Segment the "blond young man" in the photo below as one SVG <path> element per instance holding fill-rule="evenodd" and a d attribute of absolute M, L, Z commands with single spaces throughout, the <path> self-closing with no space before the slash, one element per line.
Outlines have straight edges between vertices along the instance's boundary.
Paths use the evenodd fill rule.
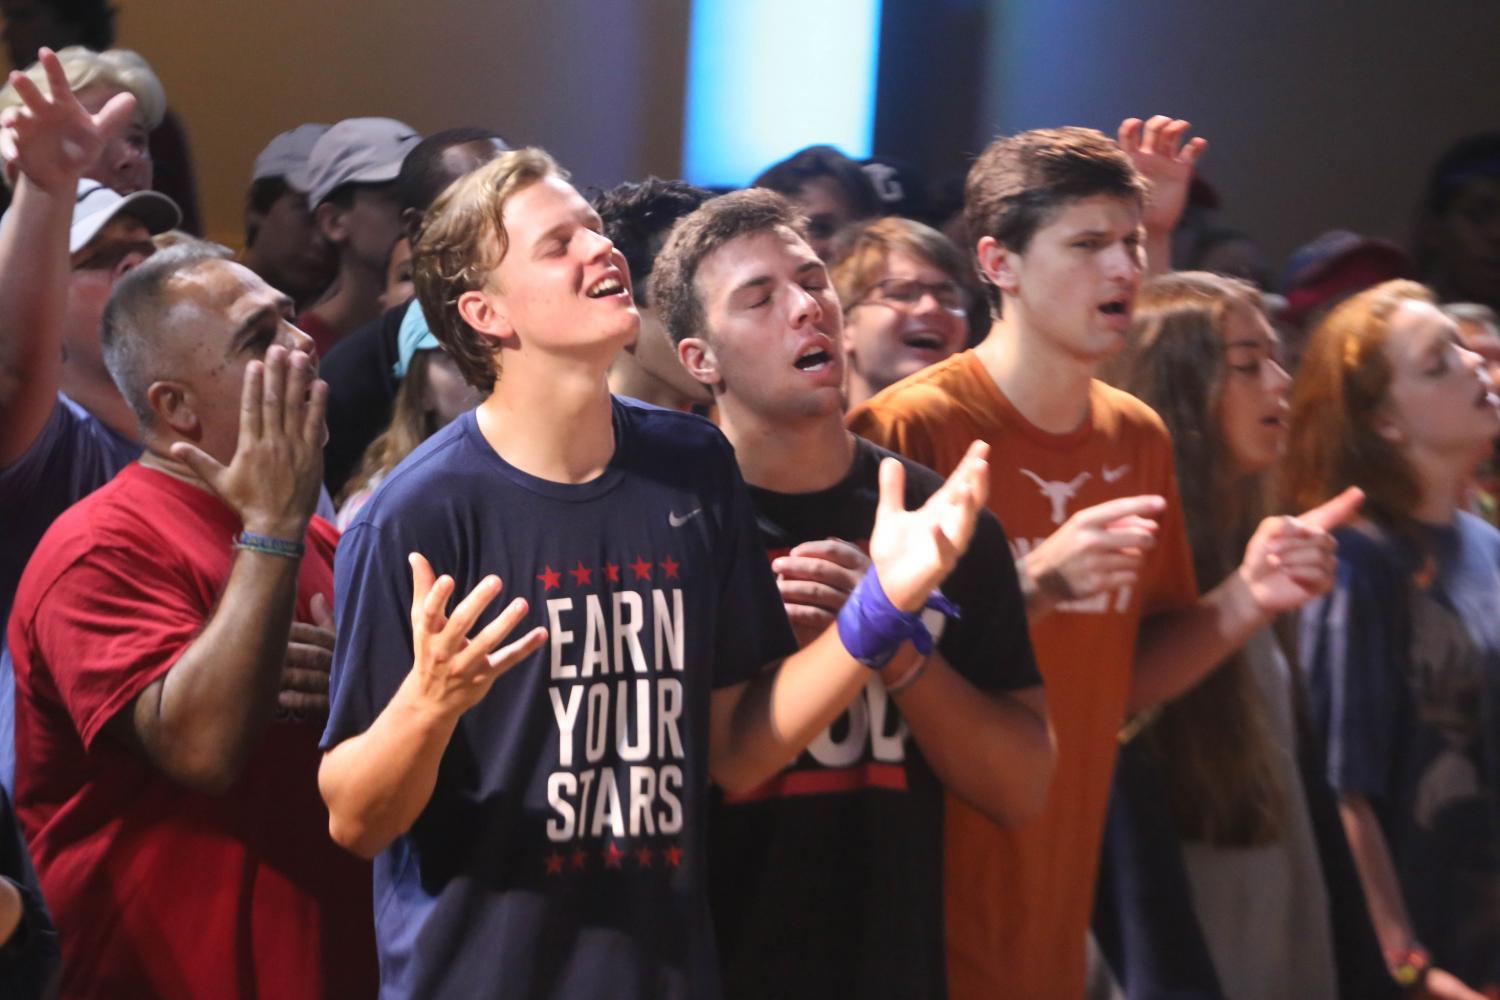
<path fill-rule="evenodd" d="M 719 992 L 706 902 L 703 813 L 709 777 L 729 790 L 753 787 L 795 755 L 862 689 L 872 663 L 903 671 L 917 661 L 904 639 L 922 642 L 917 613 L 967 543 L 983 493 L 982 447 L 922 510 L 903 510 L 900 471 L 888 469 L 871 550 L 880 579 L 865 582 L 863 610 L 796 653 L 727 443 L 701 418 L 616 401 L 606 390 L 609 366 L 640 325 L 623 258 L 603 235 L 599 217 L 542 151 L 507 152 L 455 184 L 434 206 L 414 249 L 418 293 L 435 334 L 486 400 L 429 440 L 386 480 L 346 533 L 340 548 L 333 703 L 320 778 L 335 840 L 376 861 L 377 933 L 385 996 L 713 997 Z M 497 616 L 486 611 L 503 583 L 515 597 Z M 448 613 L 453 593 L 469 595 Z"/>

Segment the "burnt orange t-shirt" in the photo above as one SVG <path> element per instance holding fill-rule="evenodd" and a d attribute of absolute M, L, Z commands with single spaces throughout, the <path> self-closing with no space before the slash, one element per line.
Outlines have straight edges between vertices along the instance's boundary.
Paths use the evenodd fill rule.
<path fill-rule="evenodd" d="M 1117 497 L 1158 493 L 1169 501 L 1139 585 L 1070 604 L 1032 625 L 1031 635 L 1058 741 L 1058 766 L 1042 816 L 1022 828 L 1001 829 L 974 809 L 949 796 L 946 829 L 946 928 L 950 996 L 956 1000 L 1080 998 L 1084 991 L 1086 938 L 1093 903 L 1099 848 L 1117 747 L 1116 736 L 1124 716 L 1140 618 L 1191 604 L 1198 595 L 1177 492 L 1170 439 L 1159 417 L 1144 402 L 1095 380 L 1091 386 L 1089 415 L 1079 429 L 1062 435 L 1044 432 L 1024 418 L 1001 392 L 976 354 L 967 350 L 886 389 L 849 414 L 849 426 L 861 435 L 948 475 L 975 438 L 989 442 L 991 479 L 988 505 L 1001 521 L 1019 558 L 1078 511 Z"/>

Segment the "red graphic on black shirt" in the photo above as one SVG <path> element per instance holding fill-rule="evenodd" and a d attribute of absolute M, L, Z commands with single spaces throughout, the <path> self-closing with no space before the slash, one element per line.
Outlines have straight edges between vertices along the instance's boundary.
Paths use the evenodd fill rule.
<path fill-rule="evenodd" d="M 879 678 L 874 676 L 839 718 L 815 738 L 793 764 L 757 788 L 741 794 L 724 794 L 725 803 L 743 803 L 795 796 L 841 794 L 876 789 L 907 793 L 906 748 L 909 730 Z M 768 558 L 772 561 L 789 554 L 790 548 L 768 550 Z M 859 540 L 852 543 L 868 554 L 868 540 Z"/>

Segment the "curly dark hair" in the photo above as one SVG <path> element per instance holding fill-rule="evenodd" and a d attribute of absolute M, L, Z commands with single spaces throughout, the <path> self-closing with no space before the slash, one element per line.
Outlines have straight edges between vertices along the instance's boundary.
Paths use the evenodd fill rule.
<path fill-rule="evenodd" d="M 631 277 L 635 302 L 640 306 L 648 305 L 648 284 L 656 258 L 675 223 L 695 210 L 712 197 L 712 193 L 680 180 L 665 180 L 652 176 L 639 183 L 624 183 L 598 194 L 593 200 L 593 206 L 602 219 L 605 234 L 625 256 Z"/>

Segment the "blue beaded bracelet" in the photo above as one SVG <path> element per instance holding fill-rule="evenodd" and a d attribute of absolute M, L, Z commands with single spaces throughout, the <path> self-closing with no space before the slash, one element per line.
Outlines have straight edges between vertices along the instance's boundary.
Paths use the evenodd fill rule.
<path fill-rule="evenodd" d="M 242 530 L 235 538 L 233 547 L 237 550 L 244 550 L 291 559 L 299 559 L 305 554 L 305 544 L 301 541 L 291 541 L 271 536 L 256 534 Z"/>
<path fill-rule="evenodd" d="M 837 626 L 840 639 L 852 657 L 871 669 L 880 669 L 889 661 L 903 642 L 909 640 L 923 656 L 932 652 L 933 638 L 921 618 L 921 612 L 903 612 L 892 604 L 880 584 L 875 568 L 872 564 L 839 612 Z M 960 616 L 960 609 L 935 589 L 923 608 L 934 608 L 955 619 Z"/>

